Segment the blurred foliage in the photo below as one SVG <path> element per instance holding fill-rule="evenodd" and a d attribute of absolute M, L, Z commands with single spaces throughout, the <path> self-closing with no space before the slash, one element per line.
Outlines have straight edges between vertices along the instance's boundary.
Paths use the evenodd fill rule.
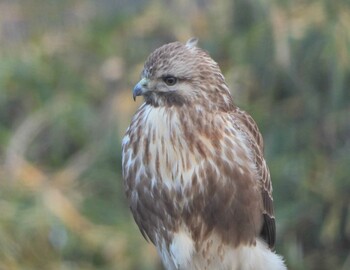
<path fill-rule="evenodd" d="M 278 232 L 277 252 L 284 255 L 290 269 L 350 269 L 350 12 L 349 1 L 303 0 L 265 1 L 261 0 L 189 1 L 89 0 L 59 1 L 23 0 L 2 0 L 0 4 L 0 256 L 0 269 L 161 269 L 155 249 L 144 241 L 132 219 L 124 195 L 120 169 L 121 165 L 120 141 L 133 113 L 140 104 L 132 102 L 130 90 L 139 78 L 143 63 L 149 53 L 164 43 L 176 40 L 185 41 L 193 35 L 199 38 L 201 47 L 205 48 L 220 65 L 232 90 L 236 103 L 251 113 L 258 123 L 265 138 L 266 154 L 273 180 Z"/>

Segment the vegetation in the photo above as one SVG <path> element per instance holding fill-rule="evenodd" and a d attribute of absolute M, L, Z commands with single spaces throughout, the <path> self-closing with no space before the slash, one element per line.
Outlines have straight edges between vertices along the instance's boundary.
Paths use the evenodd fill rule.
<path fill-rule="evenodd" d="M 283 254 L 290 269 L 350 269 L 350 5 L 348 1 L 305 0 L 263 1 L 231 0 L 217 1 L 149 1 L 77 0 L 73 1 L 3 0 L 0 6 L 0 269 L 162 269 L 154 248 L 145 242 L 133 221 L 124 196 L 121 175 L 121 139 L 133 113 L 140 104 L 132 101 L 131 89 L 138 80 L 144 60 L 151 51 L 164 43 L 176 40 L 185 41 L 192 36 L 199 37 L 200 46 L 206 49 L 221 66 L 237 104 L 251 113 L 258 123 L 265 139 L 266 155 L 273 179 L 278 232 L 277 252 Z"/>

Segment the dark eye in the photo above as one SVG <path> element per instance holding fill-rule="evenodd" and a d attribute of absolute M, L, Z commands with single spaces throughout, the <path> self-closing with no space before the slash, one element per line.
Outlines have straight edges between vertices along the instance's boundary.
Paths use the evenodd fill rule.
<path fill-rule="evenodd" d="M 164 78 L 163 76 L 163 81 L 169 86 L 175 85 L 177 81 L 177 78 L 173 76 L 165 76 Z"/>

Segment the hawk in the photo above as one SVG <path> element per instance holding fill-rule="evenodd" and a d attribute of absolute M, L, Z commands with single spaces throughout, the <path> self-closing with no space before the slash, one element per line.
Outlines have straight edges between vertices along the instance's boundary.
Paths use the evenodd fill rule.
<path fill-rule="evenodd" d="M 144 66 L 142 78 L 133 90 L 133 98 L 144 96 L 144 102 L 134 116 L 122 142 L 122 165 L 125 190 L 133 216 L 143 236 L 155 245 L 166 270 L 234 270 L 263 269 L 276 270 L 286 269 L 283 259 L 273 251 L 275 240 L 275 222 L 270 174 L 263 155 L 263 140 L 256 124 L 250 115 L 236 106 L 218 64 L 203 50 L 197 47 L 197 40 L 192 38 L 186 44 L 175 42 L 164 45 L 150 54 Z"/>

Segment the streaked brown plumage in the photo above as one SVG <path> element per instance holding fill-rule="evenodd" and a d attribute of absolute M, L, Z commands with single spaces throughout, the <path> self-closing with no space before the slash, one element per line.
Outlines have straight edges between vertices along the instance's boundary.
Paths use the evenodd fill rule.
<path fill-rule="evenodd" d="M 174 269 L 285 269 L 282 259 L 271 251 L 275 243 L 275 220 L 273 210 L 272 188 L 269 171 L 263 156 L 263 139 L 253 118 L 234 105 L 230 92 L 218 66 L 206 52 L 196 47 L 196 41 L 192 39 L 185 45 L 178 42 L 167 44 L 154 51 L 146 61 L 141 80 L 134 89 L 134 96 L 143 95 L 145 102 L 135 114 L 123 140 L 123 174 L 126 192 L 131 210 L 143 236 L 155 244 L 166 268 Z M 250 257 L 257 258 L 255 263 L 248 261 Z"/>

